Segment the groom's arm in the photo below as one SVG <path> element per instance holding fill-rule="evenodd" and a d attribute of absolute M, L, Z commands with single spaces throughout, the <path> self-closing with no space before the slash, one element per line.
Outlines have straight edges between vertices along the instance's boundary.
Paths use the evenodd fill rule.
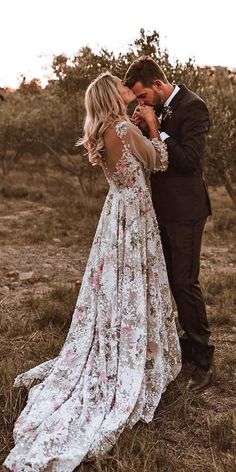
<path fill-rule="evenodd" d="M 185 173 L 189 173 L 193 172 L 200 167 L 200 162 L 203 157 L 203 152 L 205 145 L 205 138 L 210 126 L 209 115 L 207 108 L 204 102 L 199 100 L 193 102 L 188 105 L 183 112 L 184 115 L 182 119 L 182 123 L 180 129 L 180 136 L 178 140 L 173 139 L 171 136 L 166 135 L 166 133 L 161 133 L 161 139 L 167 144 L 169 159 L 169 165 Z"/>

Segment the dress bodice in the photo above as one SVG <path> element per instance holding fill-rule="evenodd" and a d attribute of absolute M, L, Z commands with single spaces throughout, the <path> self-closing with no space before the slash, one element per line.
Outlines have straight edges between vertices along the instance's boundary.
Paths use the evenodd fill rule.
<path fill-rule="evenodd" d="M 130 122 L 122 121 L 117 124 L 114 129 L 119 142 L 117 144 L 117 148 L 119 145 L 119 151 L 115 150 L 116 157 L 112 160 L 115 165 L 115 170 L 110 171 L 107 164 L 107 158 L 103 158 L 102 162 L 102 166 L 105 176 L 108 181 L 111 190 L 119 190 L 129 189 L 135 191 L 146 191 L 149 186 L 149 171 L 163 171 L 167 169 L 168 157 L 166 145 L 160 141 L 150 140 L 144 137 L 138 128 Z"/>

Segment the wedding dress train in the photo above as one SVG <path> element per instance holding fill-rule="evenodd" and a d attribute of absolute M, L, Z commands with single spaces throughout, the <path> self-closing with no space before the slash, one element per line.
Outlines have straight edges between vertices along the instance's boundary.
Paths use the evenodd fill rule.
<path fill-rule="evenodd" d="M 132 427 L 138 420 L 150 423 L 162 395 L 170 381 L 175 379 L 181 368 L 181 352 L 173 313 L 166 269 L 157 222 L 147 182 L 145 167 L 151 170 L 166 170 L 166 146 L 156 141 L 148 141 L 132 123 L 124 121 L 117 124 L 113 129 L 114 139 L 120 141 L 115 154 L 109 158 L 114 161 L 115 170 L 110 172 L 105 159 L 102 165 L 110 187 L 104 204 L 91 249 L 68 335 L 58 356 L 35 367 L 16 377 L 14 386 L 26 385 L 29 389 L 28 402 L 15 423 L 13 434 L 15 445 L 3 464 L 13 472 L 41 472 L 47 469 L 53 472 L 72 472 L 85 458 L 98 456 L 107 452 L 114 444 L 125 427 Z M 38 380 L 37 384 L 32 386 L 33 380 Z"/>

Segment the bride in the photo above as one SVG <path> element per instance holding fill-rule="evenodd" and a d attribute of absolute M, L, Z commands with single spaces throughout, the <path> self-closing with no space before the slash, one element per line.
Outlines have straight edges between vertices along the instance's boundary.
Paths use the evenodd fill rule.
<path fill-rule="evenodd" d="M 133 93 L 116 77 L 107 72 L 101 75 L 89 85 L 85 96 L 86 118 L 82 142 L 88 152 L 90 162 L 101 166 L 110 187 L 100 217 L 67 337 L 58 356 L 39 365 L 17 376 L 14 383 L 15 388 L 23 385 L 29 388 L 28 402 L 15 423 L 13 432 L 15 445 L 4 462 L 5 467 L 14 472 L 72 472 L 83 460 L 104 454 L 112 447 L 126 426 L 131 427 L 140 420 L 149 423 L 169 382 L 175 379 L 181 368 L 181 354 L 158 227 L 149 189 L 148 171 L 166 171 L 168 160 L 166 145 L 159 140 L 158 125 L 151 107 L 141 107 L 138 112 L 140 119 L 145 120 L 150 132 L 150 139 L 146 138 L 127 116 L 126 105 L 134 99 Z"/>

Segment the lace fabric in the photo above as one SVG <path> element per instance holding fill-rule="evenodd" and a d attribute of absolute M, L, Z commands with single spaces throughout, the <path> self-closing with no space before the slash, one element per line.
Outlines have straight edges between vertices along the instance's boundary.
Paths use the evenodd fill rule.
<path fill-rule="evenodd" d="M 109 451 L 125 427 L 131 427 L 140 420 L 149 423 L 153 418 L 155 410 L 166 387 L 178 374 L 181 368 L 181 352 L 172 307 L 165 263 L 163 255 L 158 226 L 147 182 L 145 170 L 164 170 L 167 161 L 165 147 L 145 140 L 130 122 L 121 122 L 112 130 L 118 151 L 106 154 L 102 165 L 109 184 L 109 190 L 101 214 L 91 249 L 67 338 L 58 356 L 35 367 L 17 376 L 14 383 L 16 387 L 23 385 L 29 387 L 28 402 L 16 421 L 13 432 L 15 445 L 3 464 L 13 472 L 72 472 L 84 459 L 99 456 Z M 39 383 L 31 385 L 36 378 Z"/>

